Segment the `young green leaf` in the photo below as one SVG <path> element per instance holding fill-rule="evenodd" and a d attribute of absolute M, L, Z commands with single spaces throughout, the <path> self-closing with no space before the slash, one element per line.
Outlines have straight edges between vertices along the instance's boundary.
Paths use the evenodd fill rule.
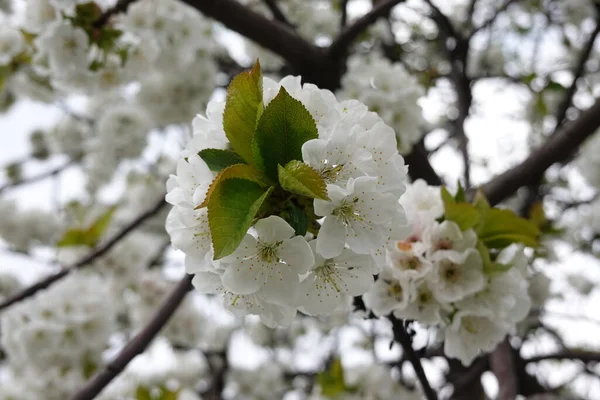
<path fill-rule="evenodd" d="M 462 231 L 473 228 L 479 221 L 480 217 L 478 210 L 472 205 L 467 203 L 445 203 L 445 219 L 454 222 L 459 226 Z"/>
<path fill-rule="evenodd" d="M 458 181 L 458 188 L 456 193 L 454 197 L 455 201 L 460 203 L 468 201 L 466 199 L 466 194 L 464 189 L 462 185 Z"/>
<path fill-rule="evenodd" d="M 203 149 L 198 154 L 206 163 L 211 171 L 220 171 L 230 166 L 237 164 L 245 164 L 245 161 L 236 153 L 230 150 L 212 149 Z"/>
<path fill-rule="evenodd" d="M 214 260 L 219 259 L 232 253 L 238 247 L 251 225 L 254 218 L 265 200 L 274 188 L 270 187 L 266 189 L 255 182 L 246 179 L 230 178 L 219 182 L 212 192 L 208 206 L 208 218 L 214 253 Z"/>
<path fill-rule="evenodd" d="M 329 200 L 326 183 L 320 175 L 315 169 L 308 165 L 296 160 L 292 160 L 284 167 L 278 164 L 278 176 L 279 182 L 283 189 L 292 193 L 314 198 L 325 200 Z"/>
<path fill-rule="evenodd" d="M 322 394 L 327 397 L 334 398 L 338 395 L 346 391 L 346 387 L 344 377 L 344 371 L 340 360 L 336 358 L 328 369 L 322 372 L 317 375 L 317 381 L 321 389 Z"/>
<path fill-rule="evenodd" d="M 251 181 L 263 187 L 270 186 L 268 179 L 262 173 L 251 166 L 246 164 L 235 164 L 223 169 L 214 179 L 208 189 L 207 193 L 203 202 L 194 209 L 200 209 L 207 206 L 214 190 L 219 184 L 221 182 L 227 179 L 238 178 Z"/>
<path fill-rule="evenodd" d="M 532 222 L 518 216 L 512 210 L 502 209 L 490 208 L 485 215 L 485 219 L 478 232 L 479 237 L 488 248 L 502 249 L 513 243 L 521 243 L 530 247 L 537 247 L 540 233 L 538 228 Z"/>
<path fill-rule="evenodd" d="M 90 247 L 94 247 L 101 238 L 108 227 L 115 211 L 117 207 L 112 207 L 94 221 L 87 227 L 82 229 L 80 228 L 75 228 L 67 231 L 57 244 L 57 247 L 75 246 L 80 245 Z"/>
<path fill-rule="evenodd" d="M 441 196 L 444 203 L 445 204 L 457 203 L 456 202 L 454 198 L 447 189 L 446 187 L 441 187 Z"/>
<path fill-rule="evenodd" d="M 502 264 L 493 262 L 490 257 L 489 250 L 481 240 L 477 240 L 476 248 L 481 256 L 483 263 L 483 267 L 484 273 L 488 274 L 504 272 L 508 271 L 512 266 L 512 264 Z"/>
<path fill-rule="evenodd" d="M 256 164 L 261 166 L 265 173 L 274 180 L 278 180 L 278 165 L 284 165 L 293 160 L 302 160 L 301 148 L 306 141 L 318 138 L 318 133 L 316 124 L 310 113 L 301 102 L 290 96 L 283 86 L 276 97 L 266 107 L 258 123 L 253 144 Z"/>
<path fill-rule="evenodd" d="M 252 162 L 252 143 L 255 132 L 256 125 L 263 110 L 262 78 L 260 65 L 258 61 L 250 71 L 241 73 L 234 78 L 227 89 L 226 103 L 223 115 L 223 129 L 233 149 L 238 154 L 247 162 Z"/>

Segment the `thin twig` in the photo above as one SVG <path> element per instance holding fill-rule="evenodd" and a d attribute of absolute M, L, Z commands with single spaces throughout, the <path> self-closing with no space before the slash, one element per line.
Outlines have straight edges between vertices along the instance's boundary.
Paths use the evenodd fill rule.
<path fill-rule="evenodd" d="M 104 11 L 102 15 L 94 22 L 93 26 L 97 29 L 101 28 L 107 24 L 112 16 L 118 14 L 126 12 L 129 6 L 137 0 L 119 0 L 114 6 Z"/>
<path fill-rule="evenodd" d="M 340 28 L 343 29 L 346 27 L 348 18 L 347 8 L 348 2 L 350 0 L 341 0 L 340 6 L 341 10 L 340 23 Z"/>
<path fill-rule="evenodd" d="M 67 169 L 74 164 L 73 161 L 70 161 L 58 167 L 30 177 L 23 178 L 0 187 L 0 194 L 5 191 L 21 186 L 37 182 L 57 175 Z"/>
<path fill-rule="evenodd" d="M 600 125 L 600 98 L 594 104 L 580 115 L 578 119 L 566 125 L 553 135 L 542 145 L 528 156 L 525 160 L 514 167 L 497 176 L 481 187 L 490 204 L 494 205 L 508 197 L 521 187 L 536 182 L 552 164 L 568 159 L 588 137 L 593 134 Z"/>
<path fill-rule="evenodd" d="M 343 30 L 330 46 L 328 51 L 330 56 L 334 59 L 337 59 L 343 57 L 351 43 L 366 29 L 381 17 L 389 13 L 392 8 L 405 0 L 384 0 L 377 3 L 370 12 L 365 15 Z"/>
<path fill-rule="evenodd" d="M 499 15 L 500 14 L 506 10 L 512 3 L 514 3 L 520 0 L 507 0 L 506 2 L 502 4 L 499 8 L 497 8 L 492 16 L 481 24 L 481 25 L 477 27 L 472 31 L 470 36 L 472 37 L 473 35 L 479 31 L 488 27 L 494 23 Z"/>
<path fill-rule="evenodd" d="M 267 6 L 276 20 L 289 26 L 293 28 L 294 28 L 294 26 L 282 11 L 277 2 L 277 0 L 263 0 L 263 1 Z"/>
<path fill-rule="evenodd" d="M 523 359 L 523 362 L 527 364 L 532 363 L 548 360 L 577 360 L 585 362 L 600 362 L 600 352 L 589 351 L 572 349 L 566 349 L 558 352 L 535 356 Z"/>
<path fill-rule="evenodd" d="M 412 340 L 405 328 L 403 321 L 396 318 L 392 315 L 387 318 L 391 321 L 394 338 L 402 346 L 403 350 L 409 359 L 418 378 L 425 396 L 429 400 L 437 400 L 437 395 L 431 387 L 423 368 L 420 358 L 417 354 L 412 346 Z"/>
<path fill-rule="evenodd" d="M 0 311 L 8 307 L 17 302 L 21 301 L 50 286 L 50 285 L 66 276 L 73 271 L 90 265 L 93 261 L 105 254 L 130 233 L 138 227 L 145 221 L 159 212 L 167 203 L 161 198 L 152 208 L 141 214 L 124 227 L 123 229 L 94 251 L 72 265 L 64 268 L 56 273 L 49 276 L 13 295 L 5 299 L 0 305 Z"/>
<path fill-rule="evenodd" d="M 191 283 L 193 275 L 186 275 L 178 284 L 163 302 L 145 328 L 132 339 L 121 351 L 116 358 L 107 365 L 80 389 L 70 400 L 90 400 L 95 398 L 118 374 L 122 372 L 133 358 L 145 351 L 148 346 L 175 312 L 187 294 L 193 287 Z"/>

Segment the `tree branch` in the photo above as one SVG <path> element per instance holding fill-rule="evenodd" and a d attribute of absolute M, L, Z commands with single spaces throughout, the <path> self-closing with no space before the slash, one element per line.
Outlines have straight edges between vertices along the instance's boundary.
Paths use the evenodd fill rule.
<path fill-rule="evenodd" d="M 519 384 L 513 356 L 513 350 L 506 337 L 502 342 L 498 344 L 494 351 L 490 354 L 489 361 L 492 371 L 498 380 L 499 390 L 497 397 L 498 400 L 514 400 L 518 393 Z"/>
<path fill-rule="evenodd" d="M 563 124 L 568 109 L 572 103 L 573 97 L 577 89 L 577 85 L 579 78 L 583 76 L 585 70 L 585 66 L 592 52 L 597 37 L 600 32 L 600 15 L 597 19 L 595 28 L 587 42 L 579 57 L 573 72 L 573 80 L 571 84 L 568 88 L 557 108 L 556 117 L 556 130 Z"/>
<path fill-rule="evenodd" d="M 514 3 L 520 0 L 507 0 L 506 2 L 502 4 L 499 8 L 497 8 L 493 15 L 479 26 L 477 27 L 471 32 L 470 37 L 471 37 L 476 33 L 481 30 L 486 28 L 494 23 L 498 16 L 507 9 L 510 4 Z"/>
<path fill-rule="evenodd" d="M 566 349 L 558 352 L 543 355 L 533 356 L 532 357 L 523 359 L 523 361 L 525 364 L 538 362 L 546 360 L 577 360 L 585 362 L 600 362 L 600 352 L 587 351 L 583 350 L 570 349 Z"/>
<path fill-rule="evenodd" d="M 441 179 L 437 174 L 429 162 L 426 151 L 422 142 L 416 144 L 410 154 L 404 156 L 405 161 L 409 166 L 408 173 L 412 180 L 423 179 L 430 185 L 439 186 L 444 185 Z"/>
<path fill-rule="evenodd" d="M 33 176 L 24 178 L 0 187 L 0 194 L 5 191 L 24 185 L 33 183 L 55 176 L 59 174 L 74 164 L 72 160 L 60 166 L 55 168 Z"/>
<path fill-rule="evenodd" d="M 384 0 L 377 3 L 370 12 L 365 15 L 343 30 L 330 46 L 328 50 L 329 55 L 334 59 L 338 59 L 343 57 L 351 43 L 366 29 L 381 17 L 389 13 L 393 7 L 406 0 Z"/>
<path fill-rule="evenodd" d="M 538 181 L 552 164 L 568 159 L 581 144 L 600 127 L 600 98 L 591 107 L 582 113 L 578 119 L 565 126 L 553 135 L 541 146 L 530 154 L 524 161 L 494 178 L 483 186 L 482 189 L 491 205 L 495 205 L 511 195 L 519 188 Z"/>
<path fill-rule="evenodd" d="M 420 358 L 412 347 L 412 340 L 405 328 L 403 321 L 396 318 L 391 314 L 388 318 L 391 322 L 395 341 L 401 344 L 403 350 L 413 367 L 418 378 L 426 398 L 429 400 L 437 400 L 437 395 L 430 385 L 421 363 Z"/>
<path fill-rule="evenodd" d="M 294 27 L 293 25 L 288 19 L 282 11 L 277 3 L 277 0 L 263 0 L 263 1 L 269 9 L 275 19 L 280 22 L 293 28 Z"/>
<path fill-rule="evenodd" d="M 121 13 L 125 13 L 130 5 L 138 0 L 119 0 L 114 6 L 104 11 L 102 15 L 94 22 L 93 27 L 98 29 L 102 27 L 107 24 L 112 16 Z"/>
<path fill-rule="evenodd" d="M 123 371 L 132 359 L 143 352 L 169 320 L 192 287 L 191 281 L 193 277 L 192 275 L 186 275 L 173 290 L 163 302 L 145 328 L 132 339 L 121 351 L 118 356 L 107 365 L 103 370 L 98 373 L 79 390 L 70 400 L 90 400 L 95 398 L 117 375 Z"/>
<path fill-rule="evenodd" d="M 159 212 L 167 203 L 161 198 L 152 208 L 141 214 L 127 225 L 123 229 L 94 251 L 72 265 L 64 268 L 56 273 L 49 276 L 13 295 L 5 299 L 0 305 L 0 311 L 8 307 L 17 302 L 21 301 L 50 286 L 50 285 L 66 276 L 71 272 L 89 265 L 96 259 L 104 255 L 120 241 L 139 226 L 145 221 Z"/>

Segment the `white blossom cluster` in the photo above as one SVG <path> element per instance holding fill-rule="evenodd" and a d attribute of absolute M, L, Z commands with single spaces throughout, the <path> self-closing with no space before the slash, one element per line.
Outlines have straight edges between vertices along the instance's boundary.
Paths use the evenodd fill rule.
<path fill-rule="evenodd" d="M 25 50 L 25 40 L 19 30 L 7 24 L 3 23 L 0 27 L 0 66 L 8 66 L 13 60 L 16 57 Z"/>
<path fill-rule="evenodd" d="M 377 271 L 375 259 L 381 260 L 389 240 L 405 237 L 405 215 L 397 200 L 404 190 L 406 171 L 403 159 L 397 152 L 395 132 L 358 100 L 339 102 L 332 93 L 310 84 L 300 84 L 300 78 L 289 76 L 279 83 L 264 78 L 264 101 L 267 105 L 282 86 L 306 107 L 316 122 L 319 138 L 307 141 L 302 148 L 303 161 L 314 168 L 326 182 L 330 201 L 314 199 L 314 211 L 319 218 L 323 218 L 321 228 L 315 240 L 295 235 L 292 227 L 280 217 L 273 215 L 258 221 L 231 255 L 214 262 L 206 208 L 195 209 L 204 199 L 214 175 L 197 153 L 205 147 L 223 148 L 227 146 L 222 119 L 224 101 L 212 101 L 207 107 L 207 117 L 199 116 L 194 120 L 194 136 L 178 161 L 177 172 L 167 183 L 167 201 L 174 205 L 167 219 L 166 227 L 174 246 L 186 253 L 186 272 L 195 274 L 194 285 L 202 292 L 222 294 L 227 307 L 237 315 L 258 314 L 267 325 L 290 324 L 298 309 L 310 315 L 326 315 L 347 304 L 348 296 L 357 296 L 368 290 Z"/>
<path fill-rule="evenodd" d="M 595 188 L 600 188 L 600 159 L 598 155 L 600 152 L 600 136 L 596 133 L 585 142 L 578 157 L 575 162 L 576 167 L 580 173 L 586 180 L 589 184 Z"/>
<path fill-rule="evenodd" d="M 17 381 L 23 382 L 26 387 L 37 394 L 38 398 L 57 400 L 66 398 L 82 385 L 95 369 L 100 366 L 102 353 L 107 347 L 109 337 L 115 327 L 116 314 L 111 302 L 106 301 L 110 294 L 104 281 L 96 276 L 73 273 L 59 283 L 27 300 L 14 306 L 4 313 L 0 321 L 2 346 L 7 355 L 11 369 Z"/>
<path fill-rule="evenodd" d="M 24 210 L 17 205 L 16 201 L 8 199 L 0 199 L 0 237 L 17 250 L 22 251 L 28 251 L 33 244 L 50 245 L 54 245 L 59 238 L 64 226 L 56 214 L 38 209 Z"/>
<path fill-rule="evenodd" d="M 423 134 L 422 128 L 423 122 L 422 111 L 417 102 L 424 94 L 424 90 L 414 77 L 410 75 L 400 63 L 392 63 L 384 57 L 374 54 L 369 56 L 353 55 L 348 62 L 348 70 L 342 79 L 342 88 L 339 94 L 342 98 L 351 99 L 357 99 L 368 106 L 370 110 L 375 112 L 390 126 L 395 130 L 398 143 L 398 150 L 402 155 L 410 152 L 414 144 L 420 140 Z"/>
<path fill-rule="evenodd" d="M 516 324 L 527 316 L 531 303 L 528 293 L 527 272 L 527 261 L 521 247 L 513 245 L 502 251 L 497 258 L 497 262 L 513 265 L 508 271 L 489 274 L 484 273 L 482 259 L 476 247 L 477 235 L 472 229 L 462 231 L 456 223 L 449 221 L 437 222 L 444 214 L 444 207 L 439 188 L 427 186 L 424 181 L 419 180 L 408 187 L 400 202 L 406 210 L 412 230 L 408 239 L 396 242 L 395 248 L 387 251 L 385 263 L 374 286 L 363 297 L 366 306 L 380 317 L 392 313 L 398 318 L 414 320 L 424 325 L 440 327 L 445 337 L 444 350 L 446 355 L 459 359 L 465 364 L 469 364 L 480 352 L 491 351 L 504 336 L 514 330 Z"/>

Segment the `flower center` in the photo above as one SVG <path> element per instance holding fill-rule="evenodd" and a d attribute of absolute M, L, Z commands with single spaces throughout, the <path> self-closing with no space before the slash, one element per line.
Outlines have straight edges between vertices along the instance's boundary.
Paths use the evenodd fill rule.
<path fill-rule="evenodd" d="M 451 240 L 447 239 L 441 239 L 437 241 L 435 248 L 437 250 L 450 250 L 453 248 L 453 244 Z"/>
<path fill-rule="evenodd" d="M 333 210 L 332 215 L 333 215 L 341 219 L 344 225 L 348 226 L 355 220 L 362 220 L 363 218 L 355 209 L 356 202 L 357 204 L 360 198 L 355 197 L 350 201 L 344 200 L 339 207 Z"/>
<path fill-rule="evenodd" d="M 261 243 L 258 254 L 261 259 L 266 262 L 271 263 L 280 261 L 279 260 L 277 248 L 284 242 L 279 241 L 272 244 L 267 244 Z"/>
<path fill-rule="evenodd" d="M 333 165 L 333 164 L 329 165 L 326 160 L 325 162 L 324 160 L 325 167 L 321 170 L 321 175 L 323 179 L 324 179 L 326 183 L 332 183 L 336 181 L 338 176 L 342 171 L 344 167 L 344 164 Z"/>
<path fill-rule="evenodd" d="M 338 293 L 342 291 L 336 281 L 336 275 L 335 271 L 334 264 L 327 260 L 322 266 L 318 267 L 313 272 L 319 277 L 327 284 L 331 285 Z"/>
<path fill-rule="evenodd" d="M 458 265 L 451 262 L 446 262 L 443 268 L 442 274 L 446 281 L 455 283 L 459 278 L 460 276 Z"/>

